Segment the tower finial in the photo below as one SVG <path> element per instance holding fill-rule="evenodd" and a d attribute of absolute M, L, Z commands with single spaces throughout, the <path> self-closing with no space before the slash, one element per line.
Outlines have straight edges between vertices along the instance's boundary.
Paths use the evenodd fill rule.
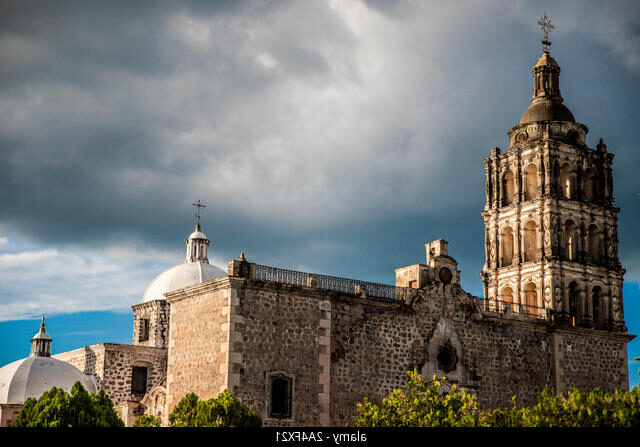
<path fill-rule="evenodd" d="M 555 28 L 551 23 L 550 18 L 549 20 L 547 16 L 545 11 L 544 15 L 537 23 L 541 28 L 543 32 L 543 39 L 541 40 L 543 52 L 548 53 L 550 52 L 550 47 L 552 42 L 548 39 L 549 32 Z"/>
<path fill-rule="evenodd" d="M 207 207 L 200 202 L 199 198 L 196 203 L 195 201 L 192 205 L 195 207 L 196 207 L 196 213 L 197 223 L 196 227 L 199 231 L 200 227 L 200 208 L 202 208 Z"/>

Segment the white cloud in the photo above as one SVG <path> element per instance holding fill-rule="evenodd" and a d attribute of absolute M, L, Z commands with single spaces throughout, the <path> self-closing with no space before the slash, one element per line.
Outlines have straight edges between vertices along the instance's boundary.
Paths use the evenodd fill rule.
<path fill-rule="evenodd" d="M 125 309 L 140 302 L 145 289 L 154 277 L 164 269 L 181 262 L 182 258 L 166 252 L 162 252 L 139 245 L 126 244 L 113 246 L 105 250 L 87 248 L 49 249 L 39 250 L 32 247 L 26 251 L 0 254 L 0 277 L 4 278 L 0 286 L 0 321 L 31 318 L 42 314 L 65 313 L 93 310 L 116 310 Z"/>

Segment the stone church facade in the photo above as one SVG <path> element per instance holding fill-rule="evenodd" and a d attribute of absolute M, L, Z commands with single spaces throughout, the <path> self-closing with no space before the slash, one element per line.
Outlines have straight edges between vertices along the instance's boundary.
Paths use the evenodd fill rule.
<path fill-rule="evenodd" d="M 613 156 L 602 141 L 594 150 L 586 145 L 587 126 L 576 122 L 559 93 L 559 67 L 546 48 L 533 69 L 533 98 L 520 123 L 508 132 L 509 148 L 503 153 L 496 147 L 484 161 L 486 177 L 486 204 L 484 210 L 486 261 L 481 273 L 485 298 L 474 297 L 460 288 L 460 273 L 446 241 L 441 239 L 426 245 L 425 263 L 396 269 L 396 285 L 385 285 L 257 265 L 244 257 L 230 261 L 225 273 L 208 264 L 209 241 L 199 227 L 187 240 L 186 263 L 162 274 L 149 288 L 142 303 L 134 305 L 133 345 L 99 344 L 54 356 L 93 376 L 114 401 L 128 426 L 142 413 L 157 415 L 165 422 L 173 407 L 190 391 L 207 400 L 227 389 L 264 418 L 265 425 L 292 426 L 343 426 L 356 416 L 356 403 L 366 397 L 375 401 L 406 384 L 408 370 L 417 369 L 424 377 L 443 376 L 474 393 L 485 409 L 509 405 L 514 394 L 523 402 L 531 402 L 546 385 L 562 391 L 572 388 L 628 389 L 627 343 L 635 336 L 627 334 L 622 303 L 623 270 L 618 259 L 617 220 L 611 168 Z"/>

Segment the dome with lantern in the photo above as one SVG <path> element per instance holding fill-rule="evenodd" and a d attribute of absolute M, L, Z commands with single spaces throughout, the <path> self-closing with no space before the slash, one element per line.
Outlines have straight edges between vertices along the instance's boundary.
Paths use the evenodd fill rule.
<path fill-rule="evenodd" d="M 186 257 L 185 262 L 177 265 L 166 270 L 161 273 L 150 283 L 145 292 L 143 298 L 142 303 L 165 299 L 164 293 L 221 277 L 226 276 L 227 272 L 220 268 L 210 264 L 208 258 L 208 249 L 211 242 L 203 232 L 198 221 L 193 233 L 186 240 Z"/>
<path fill-rule="evenodd" d="M 31 339 L 31 352 L 29 357 L 16 361 L 0 368 L 0 404 L 7 404 L 22 405 L 29 398 L 38 398 L 55 386 L 69 392 L 78 380 L 89 393 L 97 393 L 97 387 L 93 376 L 86 375 L 71 364 L 51 357 L 51 350 L 52 338 L 46 333 L 43 315 L 39 332 Z"/>

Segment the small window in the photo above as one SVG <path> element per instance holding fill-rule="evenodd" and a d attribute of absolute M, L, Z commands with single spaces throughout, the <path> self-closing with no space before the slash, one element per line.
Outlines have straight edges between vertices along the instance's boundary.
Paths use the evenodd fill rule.
<path fill-rule="evenodd" d="M 142 319 L 140 325 L 140 333 L 139 340 L 140 342 L 147 341 L 149 340 L 150 324 L 150 320 L 148 319 Z"/>
<path fill-rule="evenodd" d="M 281 373 L 276 373 L 268 375 L 269 396 L 268 394 L 268 418 L 288 419 L 292 417 L 292 404 L 293 378 Z"/>
<path fill-rule="evenodd" d="M 145 394 L 147 390 L 147 368 L 140 366 L 133 366 L 132 377 L 132 385 L 131 394 Z"/>

